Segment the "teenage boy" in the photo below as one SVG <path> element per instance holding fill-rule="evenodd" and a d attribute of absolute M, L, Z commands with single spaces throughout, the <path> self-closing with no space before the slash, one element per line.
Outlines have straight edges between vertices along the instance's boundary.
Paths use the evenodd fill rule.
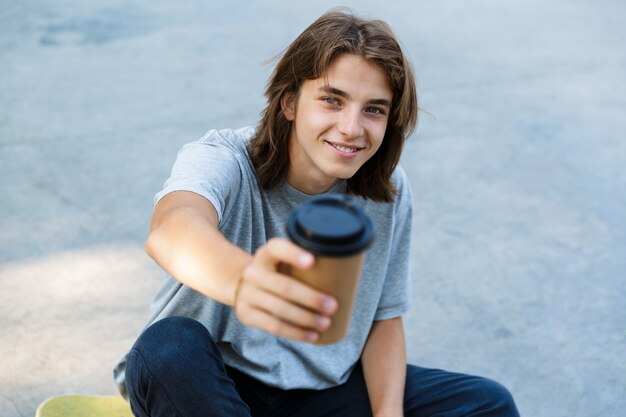
<path fill-rule="evenodd" d="M 379 20 L 365 20 L 340 10 L 322 15 L 291 44 L 278 63 L 265 91 L 268 103 L 257 128 L 213 131 L 181 150 L 164 189 L 158 193 L 146 247 L 149 254 L 169 275 L 153 302 L 149 324 L 115 372 L 117 380 L 126 390 L 134 413 L 139 417 L 192 416 L 512 416 L 518 415 L 512 397 L 504 387 L 488 379 L 407 365 L 402 317 L 409 305 L 409 254 L 412 198 L 408 180 L 398 164 L 404 141 L 415 126 L 418 110 L 413 71 L 390 28 Z M 291 210 L 310 196 L 329 192 L 350 194 L 359 200 L 372 220 L 377 236 L 366 257 L 348 336 L 332 345 L 312 345 L 330 324 L 338 301 L 280 272 L 281 262 L 306 269 L 315 263 L 314 256 L 285 239 L 285 223 Z"/>

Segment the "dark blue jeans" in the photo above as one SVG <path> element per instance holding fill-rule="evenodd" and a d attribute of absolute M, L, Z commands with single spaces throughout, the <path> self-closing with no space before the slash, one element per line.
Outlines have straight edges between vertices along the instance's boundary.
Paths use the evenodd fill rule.
<path fill-rule="evenodd" d="M 308 417 L 318 416 L 359 417 L 372 416 L 362 368 L 357 366 L 345 384 L 325 390 L 284 390 L 268 386 L 232 368 L 225 366 L 218 348 L 205 327 L 196 321 L 187 318 L 173 317 L 156 322 L 142 333 L 129 354 L 126 369 L 126 384 L 132 409 L 136 417 L 190 417 L 194 416 L 273 417 L 289 416 Z M 453 417 L 458 416 L 520 416 L 511 395 L 501 384 L 485 378 L 416 367 L 408 365 L 404 404 L 405 416 Z"/>

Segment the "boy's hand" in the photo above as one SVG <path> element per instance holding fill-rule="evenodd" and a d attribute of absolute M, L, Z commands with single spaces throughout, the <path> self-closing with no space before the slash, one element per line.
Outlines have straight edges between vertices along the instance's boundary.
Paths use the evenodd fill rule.
<path fill-rule="evenodd" d="M 321 332 L 327 329 L 337 308 L 337 302 L 335 298 L 320 292 L 291 277 L 280 272 L 279 268 L 281 264 L 287 264 L 302 269 L 313 267 L 315 257 L 288 240 L 274 237 L 256 252 L 251 263 L 245 270 L 237 291 L 235 302 L 235 311 L 240 321 L 247 326 L 259 328 L 273 334 L 290 339 L 308 342 L 316 342 Z"/>

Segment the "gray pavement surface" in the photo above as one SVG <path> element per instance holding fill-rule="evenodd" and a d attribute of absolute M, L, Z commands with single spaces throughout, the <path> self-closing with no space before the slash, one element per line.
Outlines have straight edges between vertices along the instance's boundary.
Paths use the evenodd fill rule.
<path fill-rule="evenodd" d="M 415 65 L 423 111 L 418 129 L 409 142 L 402 162 L 414 187 L 413 307 L 406 321 L 411 363 L 477 374 L 498 379 L 512 391 L 524 417 L 618 417 L 626 415 L 626 39 L 626 3 L 618 0 L 580 1 L 422 1 L 344 2 L 362 14 L 384 18 L 394 27 Z M 0 1 L 0 416 L 33 416 L 36 405 L 48 396 L 67 393 L 114 394 L 111 367 L 130 345 L 147 317 L 147 307 L 162 275 L 142 251 L 154 195 L 167 176 L 179 147 L 209 129 L 255 124 L 264 102 L 261 91 L 272 67 L 261 63 L 280 52 L 301 30 L 335 2 L 246 1 L 228 2 L 31 1 Z"/>

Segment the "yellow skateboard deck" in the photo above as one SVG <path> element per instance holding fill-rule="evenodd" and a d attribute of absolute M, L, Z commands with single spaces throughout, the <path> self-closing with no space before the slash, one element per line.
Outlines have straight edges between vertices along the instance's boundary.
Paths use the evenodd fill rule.
<path fill-rule="evenodd" d="M 36 417 L 133 417 L 129 404 L 120 396 L 97 396 L 75 395 L 64 395 L 49 398 L 39 405 L 36 411 Z"/>

